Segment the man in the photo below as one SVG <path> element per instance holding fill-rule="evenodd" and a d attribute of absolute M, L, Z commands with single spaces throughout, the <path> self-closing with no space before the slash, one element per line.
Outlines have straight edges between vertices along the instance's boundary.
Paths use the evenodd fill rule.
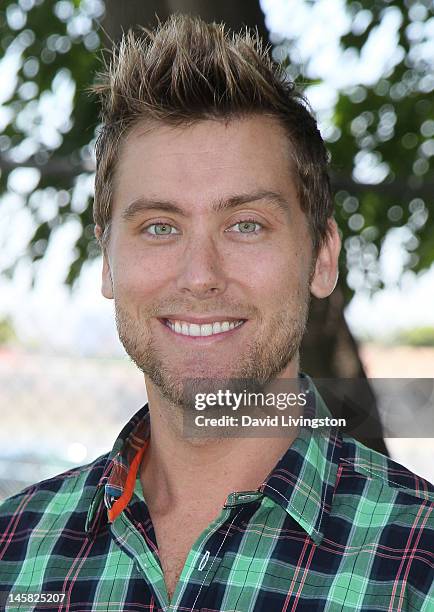
<path fill-rule="evenodd" d="M 233 391 L 243 379 L 255 390 L 285 379 L 309 382 L 305 413 L 325 419 L 330 415 L 310 380 L 299 372 L 299 349 L 306 321 L 310 294 L 325 298 L 335 288 L 340 239 L 332 214 L 326 151 L 315 123 L 301 96 L 249 35 L 226 36 L 222 27 L 178 15 L 144 37 L 127 34 L 96 88 L 102 99 L 102 126 L 98 141 L 94 217 L 103 253 L 102 293 L 114 302 L 119 336 L 128 354 L 144 374 L 149 403 L 126 424 L 110 453 L 86 465 L 32 486 L 6 501 L 1 508 L 0 585 L 8 594 L 63 593 L 65 602 L 48 604 L 54 610 L 274 611 L 291 610 L 433 610 L 432 563 L 434 488 L 392 461 L 331 428 L 292 427 L 283 435 L 185 437 L 183 422 L 194 413 L 196 389 L 216 394 L 223 379 Z M 294 414 L 302 415 L 302 402 Z"/>

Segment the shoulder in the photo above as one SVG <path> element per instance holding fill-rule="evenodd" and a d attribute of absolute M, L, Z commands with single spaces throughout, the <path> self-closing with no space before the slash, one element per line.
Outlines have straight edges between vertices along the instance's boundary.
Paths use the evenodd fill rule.
<path fill-rule="evenodd" d="M 27 530 L 30 530 L 38 524 L 48 515 L 52 517 L 62 512 L 66 513 L 70 510 L 85 512 L 94 494 L 97 485 L 104 472 L 109 454 L 108 453 L 99 457 L 90 463 L 67 471 L 29 486 L 18 493 L 4 500 L 0 505 L 0 534 L 4 534 L 16 529 L 19 523 L 25 521 Z"/>
<path fill-rule="evenodd" d="M 343 436 L 343 440 L 332 512 L 335 538 L 348 537 L 355 548 L 372 559 L 371 575 L 376 579 L 380 577 L 383 582 L 387 576 L 402 593 L 404 588 L 412 609 L 427 610 L 433 597 L 434 525 L 434 488 L 431 483 L 383 454 L 373 451 L 350 437 Z"/>
<path fill-rule="evenodd" d="M 409 504 L 413 503 L 417 505 L 423 504 L 428 506 L 434 504 L 434 485 L 388 457 L 365 446 L 351 437 L 343 436 L 343 447 L 341 457 L 341 475 L 355 481 L 370 483 L 382 489 L 384 494 L 389 493 L 390 497 L 394 497 L 398 494 L 406 497 Z M 356 486 L 356 493 L 361 489 Z"/>

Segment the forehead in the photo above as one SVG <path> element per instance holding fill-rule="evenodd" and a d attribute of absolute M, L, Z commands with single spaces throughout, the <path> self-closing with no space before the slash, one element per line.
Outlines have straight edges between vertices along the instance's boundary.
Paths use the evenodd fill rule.
<path fill-rule="evenodd" d="M 295 191 L 292 168 L 290 143 L 284 128 L 276 118 L 259 115 L 227 120 L 202 120 L 191 124 L 174 127 L 159 123 L 140 123 L 133 128 L 124 140 L 120 149 L 114 185 L 114 207 L 121 207 L 136 198 L 146 196 L 175 200 L 180 198 L 193 204 L 217 199 L 235 193 L 266 189 L 283 192 L 293 198 Z"/>

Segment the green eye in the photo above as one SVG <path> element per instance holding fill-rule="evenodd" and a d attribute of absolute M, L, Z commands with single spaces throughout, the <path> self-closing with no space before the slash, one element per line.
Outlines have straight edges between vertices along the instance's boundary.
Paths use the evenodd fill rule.
<path fill-rule="evenodd" d="M 243 233 L 253 233 L 255 230 L 255 225 L 260 225 L 253 221 L 243 221 L 236 224 L 240 227 L 240 232 Z"/>
<path fill-rule="evenodd" d="M 264 229 L 263 225 L 253 219 L 245 219 L 237 222 L 230 227 L 235 228 L 238 226 L 239 229 L 233 230 L 226 230 L 237 233 L 241 233 L 245 235 L 258 235 L 260 231 Z"/>
<path fill-rule="evenodd" d="M 170 235 L 172 234 L 171 230 L 175 228 L 169 224 L 165 223 L 153 223 L 146 228 L 146 230 L 151 230 L 149 229 L 154 228 L 154 231 L 149 231 L 150 234 L 154 236 L 165 236 Z"/>
<path fill-rule="evenodd" d="M 233 232 L 236 234 L 252 234 L 257 235 L 260 231 L 264 229 L 264 226 L 253 219 L 245 219 L 233 224 L 230 228 L 225 231 L 229 232 Z M 239 229 L 233 229 L 237 227 Z"/>

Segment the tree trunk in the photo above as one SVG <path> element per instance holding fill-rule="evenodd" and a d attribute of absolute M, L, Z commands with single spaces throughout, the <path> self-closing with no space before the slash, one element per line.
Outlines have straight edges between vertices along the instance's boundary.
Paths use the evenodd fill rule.
<path fill-rule="evenodd" d="M 344 302 L 342 291 L 339 284 L 331 296 L 324 300 L 312 300 L 308 329 L 302 345 L 301 357 L 302 369 L 316 379 L 328 379 L 327 385 L 320 389 L 333 415 L 345 417 L 349 423 L 349 432 L 371 448 L 387 454 L 374 393 L 368 382 L 358 354 L 357 345 L 346 323 L 343 312 Z M 102 25 L 109 43 L 118 41 L 123 31 L 138 25 L 154 27 L 159 19 L 163 21 L 172 13 L 176 12 L 200 15 L 206 21 L 224 22 L 231 30 L 239 31 L 244 26 L 256 28 L 264 41 L 268 42 L 269 35 L 265 25 L 264 15 L 257 1 L 236 2 L 232 0 L 132 0 L 123 3 L 118 0 L 106 0 L 106 11 Z M 366 383 L 363 387 L 363 406 L 354 400 L 360 399 L 360 386 L 355 385 L 350 398 L 345 397 L 345 402 L 330 391 L 330 387 L 339 386 L 339 379 L 364 379 Z M 358 434 L 355 428 L 362 423 L 362 433 Z"/>
<path fill-rule="evenodd" d="M 301 369 L 313 377 L 333 416 L 346 418 L 348 433 L 369 447 L 384 454 L 388 454 L 384 441 L 382 428 L 375 394 L 368 380 L 362 363 L 359 356 L 357 343 L 348 327 L 344 315 L 344 296 L 340 280 L 333 293 L 325 299 L 312 298 L 306 334 L 303 339 L 301 350 Z"/>
<path fill-rule="evenodd" d="M 268 32 L 265 25 L 263 13 L 257 0 L 249 0 L 245 2 L 237 2 L 232 0 L 130 0 L 123 2 L 117 0 L 105 0 L 106 11 L 102 24 L 109 41 L 115 42 L 119 40 L 122 32 L 138 25 L 145 26 L 149 28 L 155 26 L 159 20 L 164 21 L 171 13 L 185 13 L 202 17 L 206 21 L 213 22 L 223 22 L 232 30 L 238 31 L 245 26 L 258 29 L 259 34 L 264 41 L 268 41 Z"/>

